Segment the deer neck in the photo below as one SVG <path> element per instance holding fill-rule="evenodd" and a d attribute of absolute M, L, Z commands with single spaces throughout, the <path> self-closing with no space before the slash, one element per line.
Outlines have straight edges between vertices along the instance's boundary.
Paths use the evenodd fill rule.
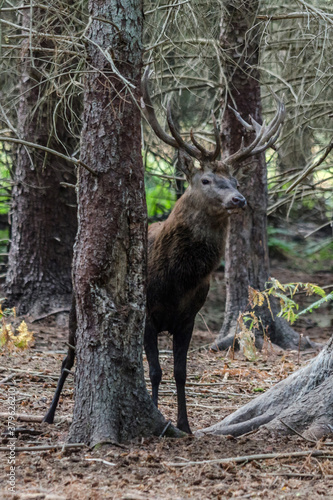
<path fill-rule="evenodd" d="M 195 241 L 209 240 L 213 243 L 215 239 L 219 245 L 228 225 L 228 214 L 216 214 L 212 208 L 208 205 L 205 206 L 187 191 L 177 202 L 168 220 L 173 226 L 184 227 L 190 231 Z"/>

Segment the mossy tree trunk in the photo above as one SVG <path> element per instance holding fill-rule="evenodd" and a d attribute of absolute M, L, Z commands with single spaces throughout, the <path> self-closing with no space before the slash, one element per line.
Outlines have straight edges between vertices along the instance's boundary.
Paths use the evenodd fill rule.
<path fill-rule="evenodd" d="M 76 343 L 77 366 L 74 415 L 69 438 L 72 442 L 84 442 L 91 446 L 103 442 L 128 440 L 137 436 L 161 433 L 166 422 L 152 402 L 145 385 L 142 360 L 143 336 L 146 299 L 146 237 L 147 223 L 143 167 L 141 154 L 140 113 L 138 104 L 142 61 L 142 47 L 141 42 L 143 17 L 141 0 L 92 1 L 89 6 L 92 21 L 87 36 L 87 47 L 91 70 L 87 74 L 85 84 L 83 126 L 81 141 L 81 160 L 96 171 L 96 177 L 83 168 L 79 169 L 78 205 L 79 227 L 74 254 L 73 270 L 77 320 Z M 108 54 L 112 54 L 112 59 L 119 73 L 115 73 L 110 64 Z"/>

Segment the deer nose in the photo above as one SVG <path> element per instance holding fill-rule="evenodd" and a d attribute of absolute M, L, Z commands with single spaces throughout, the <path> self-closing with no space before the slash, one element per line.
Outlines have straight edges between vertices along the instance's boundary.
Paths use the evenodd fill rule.
<path fill-rule="evenodd" d="M 236 195 L 238 196 L 234 196 L 231 201 L 234 206 L 237 207 L 244 208 L 242 207 L 246 206 L 246 199 L 241 195 Z"/>

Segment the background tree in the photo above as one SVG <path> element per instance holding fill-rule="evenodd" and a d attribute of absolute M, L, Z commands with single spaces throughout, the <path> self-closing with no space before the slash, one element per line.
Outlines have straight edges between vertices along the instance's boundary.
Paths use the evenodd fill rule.
<path fill-rule="evenodd" d="M 79 227 L 74 256 L 73 269 L 77 319 L 76 344 L 77 363 L 74 417 L 70 432 L 70 441 L 85 442 L 91 446 L 101 442 L 128 440 L 139 435 L 161 434 L 166 422 L 153 403 L 146 389 L 143 372 L 142 349 L 145 312 L 146 234 L 147 225 L 140 131 L 140 110 L 138 104 L 141 73 L 143 12 L 141 0 L 105 0 L 104 2 L 90 1 L 91 24 L 85 36 L 90 67 L 95 69 L 87 73 L 85 84 L 83 126 L 81 141 L 81 162 L 94 167 L 95 175 L 80 167 L 79 172 L 78 203 Z M 108 56 L 111 42 L 112 59 Z"/>
<path fill-rule="evenodd" d="M 12 23 L 10 38 L 22 37 L 19 53 L 17 47 L 6 47 L 11 53 L 5 53 L 12 66 L 14 52 L 19 55 L 20 65 L 16 68 L 19 84 L 12 78 L 9 93 L 10 97 L 3 95 L 2 120 L 9 128 L 8 144 L 12 139 L 23 142 L 16 147 L 12 172 L 13 185 L 10 215 L 11 221 L 11 238 L 6 285 L 6 295 L 9 303 L 16 306 L 20 314 L 29 313 L 36 316 L 69 307 L 72 289 L 71 280 L 72 250 L 77 227 L 75 190 L 66 188 L 62 183 L 74 185 L 77 179 L 71 157 L 77 146 L 78 125 L 74 119 L 80 112 L 80 98 L 72 95 L 70 106 L 63 103 L 65 93 L 70 94 L 68 76 L 65 80 L 62 75 L 78 64 L 75 52 L 68 54 L 68 45 L 64 55 L 57 51 L 56 42 L 63 34 L 62 27 L 75 23 L 66 12 L 54 3 L 48 10 L 41 8 L 23 9 L 18 15 L 14 9 L 9 9 L 12 17 L 15 12 L 17 21 L 21 23 L 22 28 Z M 35 144 L 39 147 L 44 147 L 47 151 L 29 147 L 26 142 Z M 52 155 L 52 149 L 64 157 Z"/>
<path fill-rule="evenodd" d="M 241 177 L 241 190 L 247 200 L 248 206 L 247 210 L 230 218 L 226 244 L 225 263 L 226 288 L 227 292 L 226 307 L 223 326 L 213 347 L 215 349 L 224 349 L 232 345 L 237 328 L 237 320 L 240 312 L 244 312 L 249 308 L 248 293 L 249 286 L 262 291 L 269 277 L 269 264 L 267 240 L 267 175 L 264 153 L 253 157 L 245 165 L 240 167 Z M 232 1 L 225 3 L 225 12 L 221 22 L 222 28 L 220 37 L 223 59 L 223 65 L 226 82 L 226 100 L 244 117 L 252 116 L 257 122 L 262 123 L 260 88 L 260 75 L 258 69 L 260 31 L 255 24 L 259 3 L 251 1 L 245 2 Z M 299 337 L 285 321 L 277 317 L 273 317 L 270 310 L 261 308 L 260 313 L 263 331 L 256 331 L 256 338 L 259 345 L 265 331 L 272 342 L 286 348 L 298 347 Z M 236 121 L 232 110 L 226 106 L 222 124 L 222 142 L 224 146 L 222 158 L 236 152 L 242 142 L 243 129 L 240 123 Z M 255 138 L 250 132 L 248 142 Z"/>

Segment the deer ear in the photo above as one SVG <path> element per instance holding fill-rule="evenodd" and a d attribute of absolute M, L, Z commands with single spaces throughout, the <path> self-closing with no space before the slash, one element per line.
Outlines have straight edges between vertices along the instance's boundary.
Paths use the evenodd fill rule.
<path fill-rule="evenodd" d="M 178 153 L 178 167 L 185 175 L 188 181 L 190 182 L 193 176 L 196 171 L 196 167 L 194 166 L 194 162 L 191 156 L 183 150 L 179 148 Z"/>

